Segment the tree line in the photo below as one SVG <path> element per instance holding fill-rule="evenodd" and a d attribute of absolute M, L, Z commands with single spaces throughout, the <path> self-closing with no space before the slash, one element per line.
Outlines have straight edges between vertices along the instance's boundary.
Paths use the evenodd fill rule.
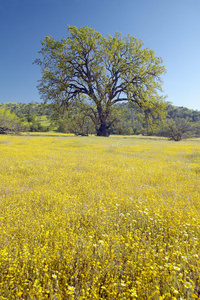
<path fill-rule="evenodd" d="M 29 103 L 6 103 L 0 104 L 0 133 L 5 133 L 25 131 L 35 132 L 37 131 L 44 132 L 53 130 L 64 133 L 73 133 L 76 135 L 83 135 L 96 134 L 96 130 L 94 125 L 89 116 L 90 108 L 93 109 L 87 102 L 72 106 L 62 114 L 54 108 L 52 104 L 48 104 L 31 102 Z M 115 106 L 110 117 L 111 118 L 115 119 L 110 128 L 110 134 L 127 135 L 146 135 L 165 136 L 177 141 L 187 137 L 200 137 L 200 111 L 188 109 L 184 107 L 177 107 L 172 105 L 168 105 L 166 110 L 167 114 L 166 118 L 162 120 L 158 119 L 149 124 L 142 112 L 138 112 L 133 104 L 125 103 L 120 103 Z M 41 118 L 46 120 L 45 125 L 41 122 Z"/>

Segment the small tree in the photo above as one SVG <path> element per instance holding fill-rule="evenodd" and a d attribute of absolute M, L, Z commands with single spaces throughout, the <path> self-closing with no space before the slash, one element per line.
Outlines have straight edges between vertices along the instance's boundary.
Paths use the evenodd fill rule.
<path fill-rule="evenodd" d="M 179 141 L 184 138 L 187 138 L 192 129 L 191 125 L 188 120 L 188 119 L 177 118 L 175 119 L 168 119 L 164 124 L 164 132 L 166 136 L 175 141 Z"/>
<path fill-rule="evenodd" d="M 87 96 L 92 105 L 95 109 L 90 110 L 90 116 L 95 125 L 96 131 L 98 136 L 108 136 L 110 128 L 114 121 L 109 119 L 114 104 L 124 101 L 134 102 L 140 110 L 142 109 L 146 117 L 150 119 L 164 116 L 163 112 L 166 105 L 163 97 L 158 93 L 162 91 L 160 76 L 166 72 L 161 58 L 155 56 L 154 51 L 147 48 L 143 48 L 143 43 L 136 38 L 129 35 L 123 38 L 120 33 L 116 33 L 114 37 L 110 36 L 104 37 L 93 29 L 86 27 L 78 28 L 74 26 L 68 26 L 69 32 L 68 38 L 56 42 L 51 36 L 47 36 L 42 43 L 42 49 L 38 52 L 43 56 L 42 60 L 37 58 L 35 62 L 41 66 L 43 75 L 39 86 L 39 91 L 45 101 L 51 101 L 55 103 L 57 107 L 68 107 L 71 102 L 76 101 L 78 96 Z"/>

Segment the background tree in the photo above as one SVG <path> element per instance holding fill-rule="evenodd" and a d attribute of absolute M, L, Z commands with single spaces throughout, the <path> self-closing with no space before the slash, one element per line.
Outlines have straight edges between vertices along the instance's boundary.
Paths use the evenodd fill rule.
<path fill-rule="evenodd" d="M 114 37 L 110 36 L 104 37 L 93 29 L 86 27 L 79 28 L 72 26 L 68 26 L 69 32 L 68 38 L 56 41 L 50 36 L 46 37 L 42 43 L 42 48 L 39 52 L 43 58 L 34 61 L 41 66 L 43 75 L 39 87 L 39 91 L 45 101 L 53 101 L 59 107 L 68 107 L 70 102 L 76 101 L 77 96 L 86 95 L 91 104 L 95 105 L 95 109 L 91 110 L 90 116 L 95 125 L 96 131 L 98 136 L 108 136 L 113 120 L 109 120 L 112 108 L 115 104 L 124 101 L 134 102 L 138 107 L 144 111 L 146 117 L 155 118 L 159 116 L 163 117 L 163 110 L 165 107 L 165 101 L 159 94 L 162 90 L 160 77 L 165 71 L 162 59 L 155 56 L 154 51 L 147 48 L 143 48 L 143 43 L 136 38 L 129 35 L 123 38 L 120 33 L 116 33 Z"/>
<path fill-rule="evenodd" d="M 90 118 L 87 114 L 87 111 L 83 111 L 77 108 L 66 112 L 63 116 L 60 116 L 56 122 L 57 125 L 58 123 L 58 132 L 69 133 L 74 133 L 75 135 L 79 135 L 86 136 L 95 132 L 95 129 L 93 124 Z"/>
<path fill-rule="evenodd" d="M 175 141 L 179 141 L 184 138 L 186 138 L 190 135 L 192 134 L 192 128 L 191 124 L 188 119 L 178 118 L 174 119 L 169 119 L 164 122 L 164 132 L 166 136 Z"/>
<path fill-rule="evenodd" d="M 17 133 L 23 131 L 25 131 L 27 128 L 27 124 L 21 122 L 21 121 L 15 114 L 10 112 L 9 110 L 1 109 L 0 110 L 0 134 L 4 134 L 13 132 Z"/>

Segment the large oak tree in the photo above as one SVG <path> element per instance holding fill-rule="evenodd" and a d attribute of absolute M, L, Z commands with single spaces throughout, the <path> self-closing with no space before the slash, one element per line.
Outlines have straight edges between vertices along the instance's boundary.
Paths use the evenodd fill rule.
<path fill-rule="evenodd" d="M 45 101 L 52 101 L 57 107 L 68 107 L 71 102 L 76 102 L 84 96 L 91 101 L 91 106 L 87 111 L 94 123 L 98 136 L 108 136 L 110 127 L 114 120 L 111 116 L 113 106 L 117 103 L 124 101 L 134 102 L 138 108 L 144 112 L 146 117 L 155 118 L 162 116 L 165 106 L 165 100 L 161 95 L 162 87 L 161 75 L 165 73 L 162 58 L 156 57 L 154 51 L 147 48 L 143 48 L 143 43 L 136 38 L 130 35 L 123 37 L 120 33 L 116 33 L 114 37 L 110 35 L 104 37 L 98 32 L 88 27 L 84 27 L 78 28 L 74 26 L 68 26 L 69 33 L 67 38 L 60 41 L 56 41 L 50 36 L 45 37 L 40 52 L 42 58 L 38 58 L 35 62 L 41 66 L 43 75 L 39 85 L 39 91 Z"/>

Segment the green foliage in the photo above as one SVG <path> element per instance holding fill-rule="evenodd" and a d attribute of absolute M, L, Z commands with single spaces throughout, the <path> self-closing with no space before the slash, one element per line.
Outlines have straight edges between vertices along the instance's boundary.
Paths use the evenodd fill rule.
<path fill-rule="evenodd" d="M 21 122 L 21 121 L 15 114 L 10 112 L 9 110 L 1 109 L 0 110 L 0 134 L 4 134 L 14 132 L 16 133 L 17 132 L 25 131 L 27 127 L 27 124 Z"/>
<path fill-rule="evenodd" d="M 188 136 L 191 131 L 191 125 L 188 119 L 178 118 L 175 119 L 169 119 L 164 122 L 164 132 L 166 136 L 175 141 L 179 141 L 183 138 L 189 137 Z"/>
<path fill-rule="evenodd" d="M 114 105 L 124 101 L 134 103 L 141 113 L 142 110 L 146 118 L 151 123 L 153 119 L 164 117 L 165 113 L 166 103 L 164 98 L 159 95 L 162 90 L 161 75 L 165 73 L 165 69 L 161 58 L 155 56 L 155 52 L 147 48 L 143 48 L 143 43 L 136 38 L 131 36 L 123 37 L 120 33 L 116 33 L 114 37 L 110 36 L 104 37 L 93 29 L 86 27 L 78 28 L 74 26 L 68 26 L 69 32 L 69 37 L 60 41 L 55 41 L 52 36 L 47 36 L 42 43 L 42 49 L 38 52 L 42 55 L 42 59 L 36 59 L 36 63 L 41 66 L 43 75 L 39 86 L 39 90 L 45 102 L 52 101 L 57 109 L 62 111 L 73 103 L 85 96 L 92 106 L 89 116 L 93 122 L 98 135 L 108 135 L 111 127 L 115 121 L 111 116 Z"/>
<path fill-rule="evenodd" d="M 189 109 L 182 107 L 178 107 L 170 105 L 169 105 L 167 109 L 168 116 L 167 117 L 162 124 L 163 125 L 158 128 L 157 134 L 162 136 L 166 136 L 173 140 L 178 141 L 179 141 L 184 138 L 192 137 L 196 137 L 200 136 L 200 112 Z"/>
<path fill-rule="evenodd" d="M 28 131 L 32 131 L 36 132 L 37 131 L 44 132 L 48 131 L 52 129 L 51 122 L 46 118 L 49 118 L 52 113 L 51 105 L 47 105 L 42 103 L 38 103 L 32 102 L 30 103 L 6 103 L 0 104 L 0 108 L 10 111 L 12 113 L 17 116 L 19 121 L 26 123 L 26 130 Z M 45 116 L 45 120 L 41 118 Z"/>
<path fill-rule="evenodd" d="M 159 118 L 153 119 L 151 125 L 147 121 L 142 111 L 139 111 L 134 103 L 129 103 L 124 102 L 120 103 L 117 103 L 113 106 L 108 120 L 111 124 L 110 129 L 110 134 L 127 135 L 151 135 L 166 136 L 170 137 L 170 127 L 175 135 L 176 140 L 180 130 L 181 132 L 181 138 L 192 137 L 196 137 L 200 136 L 200 112 L 192 110 L 182 107 L 178 107 L 170 105 L 167 108 L 168 117 L 161 122 Z M 8 103 L 0 104 L 0 109 L 7 110 L 7 114 L 10 114 L 9 110 L 17 113 L 19 122 L 26 123 L 26 130 L 34 132 L 39 131 L 43 132 L 53 130 L 66 133 L 73 133 L 77 135 L 82 135 L 95 134 L 96 130 L 95 125 L 95 121 L 96 107 L 91 105 L 85 98 L 79 101 L 70 104 L 70 109 L 61 114 L 51 104 L 25 103 Z M 179 128 L 187 122 L 186 130 Z M 94 120 L 91 119 L 94 115 Z"/>
<path fill-rule="evenodd" d="M 22 119 L 24 118 L 28 119 L 30 117 L 34 115 L 37 116 L 47 115 L 47 116 L 51 114 L 51 105 L 46 105 L 42 103 L 31 102 L 29 103 L 6 103 L 0 104 L 0 108 L 8 109 L 9 111 L 14 113 L 19 117 Z"/>

